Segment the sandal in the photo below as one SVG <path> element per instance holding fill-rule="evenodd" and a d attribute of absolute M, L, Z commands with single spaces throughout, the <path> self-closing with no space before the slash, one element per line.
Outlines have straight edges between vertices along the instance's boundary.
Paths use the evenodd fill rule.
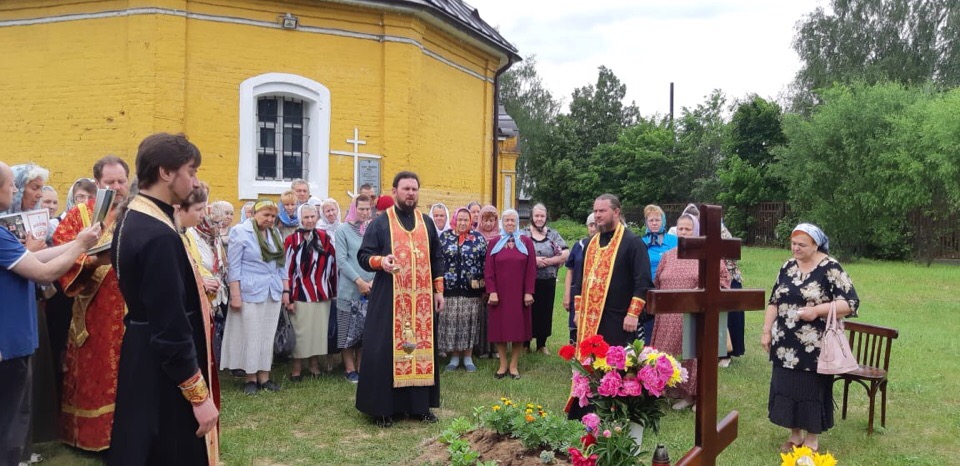
<path fill-rule="evenodd" d="M 800 447 L 803 443 L 799 444 L 793 443 L 794 442 L 787 440 L 789 441 L 784 442 L 780 447 L 780 452 L 786 454 L 788 454 L 792 452 L 795 447 Z"/>

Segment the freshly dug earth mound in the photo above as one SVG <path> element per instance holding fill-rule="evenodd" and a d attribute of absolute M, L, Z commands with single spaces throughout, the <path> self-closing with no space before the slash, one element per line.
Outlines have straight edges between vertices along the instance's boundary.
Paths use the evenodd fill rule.
<path fill-rule="evenodd" d="M 466 434 L 463 438 L 469 442 L 472 450 L 479 452 L 481 461 L 497 460 L 499 466 L 542 466 L 539 456 L 542 450 L 526 450 L 519 440 L 498 434 L 494 431 L 483 429 L 478 429 Z M 448 445 L 441 443 L 437 438 L 421 444 L 422 454 L 411 463 L 417 465 L 445 465 L 449 463 Z M 557 453 L 554 465 L 572 465 L 566 455 Z"/>

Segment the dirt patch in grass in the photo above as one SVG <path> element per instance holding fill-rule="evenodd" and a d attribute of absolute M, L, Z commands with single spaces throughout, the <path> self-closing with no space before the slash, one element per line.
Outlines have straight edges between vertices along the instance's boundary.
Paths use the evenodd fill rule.
<path fill-rule="evenodd" d="M 499 466 L 543 466 L 539 457 L 542 450 L 526 450 L 519 440 L 498 434 L 496 432 L 484 429 L 478 429 L 466 434 L 463 438 L 469 442 L 472 449 L 480 453 L 480 460 L 485 461 L 497 460 Z M 422 453 L 410 464 L 421 465 L 444 465 L 449 463 L 448 446 L 437 439 L 433 439 L 421 445 Z M 557 454 L 554 465 L 568 465 L 572 464 L 565 455 Z"/>

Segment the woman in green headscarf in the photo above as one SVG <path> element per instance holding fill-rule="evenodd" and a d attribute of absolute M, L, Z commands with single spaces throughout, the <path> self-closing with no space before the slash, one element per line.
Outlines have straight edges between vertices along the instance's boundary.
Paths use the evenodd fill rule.
<path fill-rule="evenodd" d="M 221 369 L 241 369 L 247 374 L 243 392 L 251 395 L 260 390 L 279 391 L 280 387 L 269 378 L 273 357 L 273 343 L 282 304 L 289 305 L 289 286 L 284 267 L 284 252 L 281 235 L 275 225 L 278 209 L 274 202 L 266 200 L 255 203 L 253 216 L 230 230 L 228 254 L 228 281 L 230 289 L 230 312 L 234 314 L 226 320 L 220 364 Z"/>

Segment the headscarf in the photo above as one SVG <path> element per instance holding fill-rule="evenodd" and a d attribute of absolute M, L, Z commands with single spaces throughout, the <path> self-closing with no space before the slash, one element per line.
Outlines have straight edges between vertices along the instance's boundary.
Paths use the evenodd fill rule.
<path fill-rule="evenodd" d="M 95 180 L 88 178 L 78 178 L 71 186 L 68 191 L 66 197 L 66 206 L 63 212 L 67 212 L 77 205 L 74 200 L 76 188 L 80 185 L 82 181 L 86 180 L 95 184 Z M 96 195 L 96 191 L 94 191 L 94 195 Z"/>
<path fill-rule="evenodd" d="M 267 244 L 264 232 L 257 226 L 255 218 L 248 219 L 252 225 L 260 247 L 263 261 L 268 263 L 275 260 L 281 268 L 285 262 L 284 248 L 280 241 L 281 235 L 276 226 L 272 227 L 270 233 L 272 237 L 275 249 L 271 252 Z M 272 208 L 280 210 L 274 202 L 270 200 L 260 200 L 254 206 L 254 214 L 260 210 L 266 208 Z"/>
<path fill-rule="evenodd" d="M 480 225 L 476 226 L 477 231 L 481 233 L 488 241 L 499 234 L 499 231 L 497 227 L 498 223 L 499 222 L 495 223 L 493 228 L 489 230 L 483 230 L 483 219 L 485 215 L 491 214 L 495 217 L 499 217 L 496 207 L 492 205 L 486 205 L 481 209 L 480 216 Z"/>
<path fill-rule="evenodd" d="M 395 202 L 393 196 L 379 196 L 376 205 L 376 210 L 379 212 L 384 211 L 394 206 Z"/>
<path fill-rule="evenodd" d="M 251 201 L 246 203 L 241 207 L 239 217 L 239 223 L 242 223 L 250 218 L 246 216 L 246 209 L 249 207 L 253 208 L 254 206 L 255 208 L 255 202 Z"/>
<path fill-rule="evenodd" d="M 23 211 L 22 207 L 23 197 L 25 193 L 24 188 L 29 182 L 38 178 L 42 179 L 44 183 L 49 179 L 49 170 L 32 163 L 15 165 L 10 167 L 14 175 L 13 180 L 16 191 L 13 195 L 12 202 L 10 208 L 4 212 L 0 212 L 0 214 L 5 214 L 18 213 Z M 27 210 L 34 210 L 40 208 L 41 203 L 39 200 L 35 206 Z"/>
<path fill-rule="evenodd" d="M 456 223 L 456 219 L 460 212 L 464 212 L 467 213 L 469 219 L 471 217 L 469 210 L 465 207 L 458 207 L 455 211 L 452 217 L 449 217 L 449 223 L 446 227 L 444 231 L 449 230 L 458 236 L 458 244 L 462 244 L 474 229 L 472 226 L 468 226 L 467 231 L 461 233 L 457 231 Z"/>
<path fill-rule="evenodd" d="M 521 239 L 520 229 L 516 228 L 513 233 L 507 233 L 502 224 L 502 219 L 509 215 L 515 216 L 519 223 L 519 216 L 517 211 L 513 209 L 506 209 L 501 216 L 500 238 L 489 254 L 494 255 L 501 251 L 511 237 L 514 241 L 516 249 L 526 256 L 528 253 L 527 249 Z"/>
<path fill-rule="evenodd" d="M 369 220 L 362 222 L 359 221 L 357 209 L 357 202 L 358 197 L 355 197 L 351 203 L 346 216 L 344 220 L 359 236 L 363 236 L 366 228 L 369 222 Z"/>
<path fill-rule="evenodd" d="M 659 246 L 663 244 L 664 239 L 667 234 L 667 226 L 666 228 L 667 221 L 666 214 L 661 210 L 661 225 L 659 231 L 652 231 L 644 218 L 644 221 L 647 228 L 647 232 L 644 236 L 650 239 L 648 244 L 651 246 Z"/>
<path fill-rule="evenodd" d="M 323 230 L 333 239 L 334 233 L 341 223 L 341 209 L 339 203 L 333 198 L 329 198 L 325 200 L 318 206 L 318 224 L 317 228 Z M 332 203 L 337 209 L 335 222 L 328 222 L 323 212 L 325 206 Z"/>
<path fill-rule="evenodd" d="M 278 208 L 277 218 L 283 227 L 288 228 L 295 228 L 300 224 L 298 217 L 296 209 L 292 216 L 287 213 L 285 208 L 281 204 Z"/>
<path fill-rule="evenodd" d="M 801 223 L 796 226 L 791 234 L 791 238 L 798 232 L 802 232 L 808 234 L 818 246 L 818 251 L 829 254 L 829 237 L 818 227 L 810 223 Z"/>
<path fill-rule="evenodd" d="M 692 237 L 696 237 L 700 236 L 700 224 L 697 216 L 690 213 L 683 213 L 678 220 L 678 224 L 680 219 L 689 219 L 693 224 L 693 232 Z"/>
<path fill-rule="evenodd" d="M 437 203 L 432 205 L 429 212 L 430 219 L 433 220 L 433 213 L 434 209 L 438 208 L 442 208 L 445 212 L 448 223 L 444 224 L 442 228 L 437 228 L 435 222 L 432 223 L 438 235 L 446 231 L 451 229 L 455 229 L 455 221 L 452 221 L 449 209 L 442 203 Z"/>

